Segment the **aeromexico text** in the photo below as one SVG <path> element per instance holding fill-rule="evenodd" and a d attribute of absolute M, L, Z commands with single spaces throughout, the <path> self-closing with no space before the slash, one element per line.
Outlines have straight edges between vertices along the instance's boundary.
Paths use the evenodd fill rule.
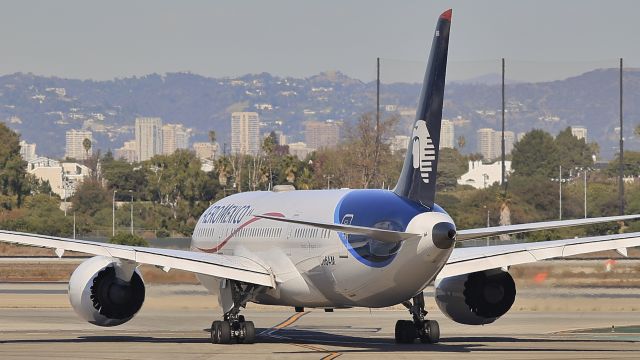
<path fill-rule="evenodd" d="M 253 209 L 250 205 L 242 205 L 229 204 L 225 205 L 218 205 L 210 207 L 204 212 L 200 219 L 201 224 L 212 224 L 221 223 L 238 224 L 246 216 L 251 214 Z"/>

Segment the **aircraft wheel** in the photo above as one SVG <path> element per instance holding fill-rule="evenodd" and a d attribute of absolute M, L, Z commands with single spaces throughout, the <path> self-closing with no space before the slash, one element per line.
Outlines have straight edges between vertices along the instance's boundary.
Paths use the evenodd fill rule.
<path fill-rule="evenodd" d="M 395 328 L 395 339 L 396 343 L 405 344 L 409 344 L 413 342 L 417 336 L 417 333 L 414 325 L 412 321 L 404 320 L 397 320 Z"/>
<path fill-rule="evenodd" d="M 255 338 L 256 336 L 254 323 L 251 321 L 246 321 L 242 324 L 244 328 L 244 336 L 243 343 L 246 344 L 252 344 L 255 342 Z"/>
<path fill-rule="evenodd" d="M 212 323 L 210 335 L 211 337 L 211 341 L 214 345 L 215 344 L 219 343 L 219 329 L 221 321 L 220 321 L 217 320 Z"/>
<path fill-rule="evenodd" d="M 231 328 L 229 322 L 225 321 L 222 321 L 219 323 L 217 335 L 218 343 L 223 344 L 229 344 L 231 341 Z"/>
<path fill-rule="evenodd" d="M 422 343 L 438 343 L 440 338 L 440 334 L 439 325 L 437 321 L 431 320 L 426 320 L 423 322 L 424 330 L 422 334 L 421 333 L 420 339 Z"/>

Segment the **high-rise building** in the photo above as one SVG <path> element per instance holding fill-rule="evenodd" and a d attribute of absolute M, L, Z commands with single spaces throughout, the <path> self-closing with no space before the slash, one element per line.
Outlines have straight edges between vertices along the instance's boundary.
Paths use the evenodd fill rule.
<path fill-rule="evenodd" d="M 146 161 L 154 156 L 162 153 L 162 147 L 163 143 L 162 138 L 162 119 L 155 117 L 138 117 L 135 121 L 135 136 L 137 156 L 138 161 Z"/>
<path fill-rule="evenodd" d="M 85 139 L 87 139 L 93 143 L 92 131 L 78 130 L 73 129 L 66 132 L 65 158 L 72 158 L 78 160 L 84 160 L 91 156 L 93 150 L 93 146 L 89 147 L 88 151 L 86 151 L 83 144 Z"/>
<path fill-rule="evenodd" d="M 217 144 L 212 144 L 208 142 L 197 142 L 193 144 L 193 149 L 196 155 L 201 161 L 208 160 L 212 160 L 215 156 L 217 148 Z"/>
<path fill-rule="evenodd" d="M 489 128 L 482 128 L 477 130 L 477 151 L 482 154 L 485 160 L 492 160 L 501 157 L 502 151 L 502 133 Z M 515 134 L 511 131 L 505 131 L 504 135 L 505 139 L 505 155 L 510 154 L 513 149 L 513 145 L 515 141 Z"/>
<path fill-rule="evenodd" d="M 572 135 L 579 139 L 584 139 L 586 143 L 587 141 L 587 128 L 582 126 L 571 126 L 571 131 Z"/>
<path fill-rule="evenodd" d="M 23 160 L 28 162 L 34 160 L 36 157 L 36 143 L 30 144 L 23 140 L 21 140 L 19 144 L 20 146 L 20 154 L 23 159 Z"/>
<path fill-rule="evenodd" d="M 189 134 L 182 124 L 166 124 L 162 126 L 162 138 L 163 140 L 162 153 L 166 155 L 172 154 L 174 152 L 178 149 L 187 149 L 189 140 Z"/>
<path fill-rule="evenodd" d="M 123 159 L 130 163 L 136 162 L 138 161 L 137 154 L 137 142 L 134 140 L 125 142 L 123 147 L 115 150 L 115 154 L 114 155 L 116 159 Z"/>
<path fill-rule="evenodd" d="M 254 155 L 258 153 L 260 149 L 259 122 L 259 117 L 257 113 L 253 112 L 233 112 L 231 118 L 231 151 L 235 154 L 249 154 Z"/>
<path fill-rule="evenodd" d="M 482 128 L 477 130 L 477 151 L 482 155 L 484 159 L 489 160 L 494 157 L 493 143 L 495 130 L 488 128 Z"/>
<path fill-rule="evenodd" d="M 455 140 L 454 123 L 448 120 L 443 119 L 441 123 L 441 131 L 439 147 L 440 149 L 445 148 L 454 148 Z"/>
<path fill-rule="evenodd" d="M 305 140 L 308 147 L 313 149 L 328 148 L 334 147 L 338 145 L 340 134 L 340 128 L 339 124 L 333 121 L 320 122 L 316 121 L 310 121 L 305 123 Z"/>

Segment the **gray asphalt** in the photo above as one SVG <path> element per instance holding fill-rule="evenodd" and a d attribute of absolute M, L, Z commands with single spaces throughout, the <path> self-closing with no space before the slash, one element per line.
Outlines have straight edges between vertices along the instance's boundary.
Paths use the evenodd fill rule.
<path fill-rule="evenodd" d="M 169 304 L 153 303 L 143 310 L 130 322 L 117 328 L 98 328 L 79 319 L 69 307 L 51 308 L 40 306 L 7 308 L 9 294 L 0 293 L 0 359 L 85 359 L 173 359 L 236 358 L 268 359 L 377 358 L 392 356 L 396 358 L 430 358 L 447 359 L 467 356 L 476 359 L 613 358 L 640 359 L 640 333 L 619 333 L 610 331 L 611 326 L 619 327 L 640 324 L 640 314 L 635 311 L 603 312 L 592 311 L 578 312 L 513 311 L 492 325 L 476 327 L 459 325 L 445 318 L 437 311 L 432 312 L 432 317 L 440 322 L 442 337 L 441 343 L 436 345 L 397 345 L 392 341 L 396 319 L 408 319 L 407 311 L 399 309 L 373 310 L 337 310 L 333 313 L 311 310 L 299 315 L 287 308 L 250 307 L 243 313 L 259 327 L 259 343 L 251 345 L 214 345 L 209 342 L 208 329 L 212 320 L 219 316 L 215 308 L 192 307 L 189 303 L 194 299 L 207 299 L 196 286 L 166 286 L 150 290 L 150 295 L 161 297 L 170 293 L 185 304 L 177 304 L 172 300 Z M 30 291 L 22 294 L 38 296 L 38 289 L 59 291 L 64 284 L 18 285 L 19 289 Z M 604 328 L 600 333 L 588 332 L 593 328 Z M 49 297 L 62 297 L 66 295 L 42 294 Z M 13 286 L 4 284 L 1 288 L 7 291 Z M 567 299 L 554 299 L 549 301 L 572 301 Z M 593 301 L 608 301 L 605 297 Z"/>

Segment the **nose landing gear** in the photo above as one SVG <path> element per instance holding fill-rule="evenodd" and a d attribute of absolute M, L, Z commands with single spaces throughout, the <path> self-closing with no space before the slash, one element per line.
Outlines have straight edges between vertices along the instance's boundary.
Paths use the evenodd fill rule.
<path fill-rule="evenodd" d="M 412 298 L 413 304 L 409 301 L 402 302 L 404 306 L 407 307 L 413 318 L 413 321 L 405 320 L 397 320 L 395 328 L 395 339 L 396 343 L 406 344 L 413 343 L 417 337 L 423 343 L 435 343 L 439 342 L 440 335 L 439 326 L 437 321 L 424 319 L 427 313 L 425 309 L 424 297 L 423 293 L 421 293 Z"/>

